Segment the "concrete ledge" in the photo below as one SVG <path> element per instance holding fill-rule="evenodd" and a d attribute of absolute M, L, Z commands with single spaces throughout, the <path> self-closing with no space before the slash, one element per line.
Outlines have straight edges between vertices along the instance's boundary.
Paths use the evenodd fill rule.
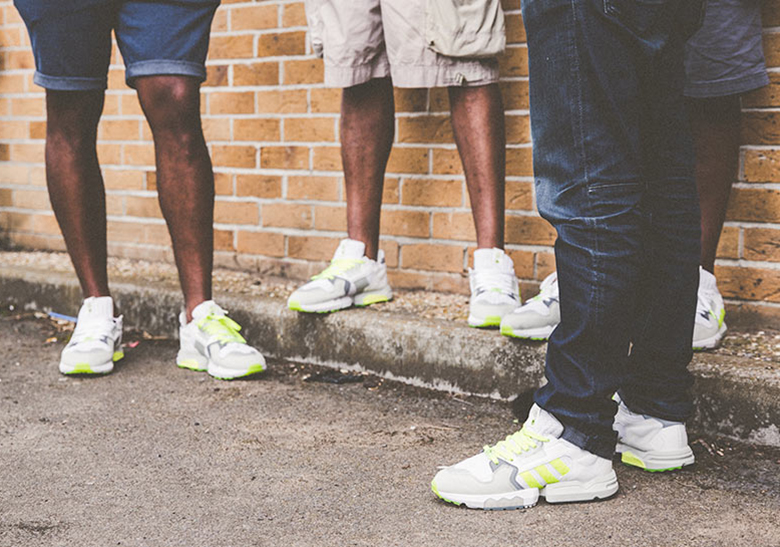
<path fill-rule="evenodd" d="M 496 331 L 482 331 L 452 322 L 417 318 L 411 315 L 383 312 L 379 309 L 355 309 L 327 315 L 295 313 L 287 310 L 284 300 L 240 296 L 224 293 L 215 297 L 244 328 L 250 341 L 266 355 L 278 359 L 369 371 L 381 376 L 436 389 L 507 399 L 538 386 L 543 380 L 545 344 L 519 341 L 500 336 Z M 691 424 L 694 430 L 765 445 L 780 446 L 780 368 L 763 363 L 701 354 L 691 367 L 696 377 L 696 413 Z M 72 275 L 18 267 L 1 267 L 0 272 L 0 302 L 28 308 L 49 309 L 68 314 L 76 314 L 82 300 L 78 284 Z M 117 305 L 125 317 L 125 323 L 156 334 L 176 336 L 181 297 L 177 287 L 144 285 L 141 279 L 114 283 L 111 288 Z"/>

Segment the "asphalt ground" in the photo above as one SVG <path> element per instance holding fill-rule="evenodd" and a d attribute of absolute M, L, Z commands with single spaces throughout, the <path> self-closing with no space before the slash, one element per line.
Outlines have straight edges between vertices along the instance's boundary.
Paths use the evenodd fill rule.
<path fill-rule="evenodd" d="M 437 466 L 457 462 L 518 428 L 511 404 L 449 395 L 366 376 L 273 361 L 267 374 L 245 381 L 225 382 L 175 367 L 176 341 L 144 339 L 141 333 L 130 333 L 129 341 L 141 341 L 108 377 L 60 377 L 56 367 L 65 335 L 53 322 L 25 313 L 0 319 L 0 547 L 55 546 L 349 546 L 354 545 L 565 546 L 780 546 L 780 451 L 705 438 L 691 439 L 698 463 L 686 471 L 655 475 L 615 463 L 621 487 L 614 499 L 595 503 L 558 505 L 541 504 L 525 511 L 478 512 L 440 502 L 428 486 Z"/>

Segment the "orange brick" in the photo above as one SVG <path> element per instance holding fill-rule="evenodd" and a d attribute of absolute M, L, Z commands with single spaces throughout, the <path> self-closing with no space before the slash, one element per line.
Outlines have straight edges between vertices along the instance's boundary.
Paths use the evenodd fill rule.
<path fill-rule="evenodd" d="M 390 240 L 380 240 L 379 244 L 379 248 L 384 251 L 386 264 L 388 268 L 394 268 L 398 267 L 399 251 L 399 246 L 397 242 Z"/>
<path fill-rule="evenodd" d="M 12 205 L 12 191 L 9 189 L 4 189 L 0 188 L 0 207 L 7 207 Z"/>
<path fill-rule="evenodd" d="M 725 227 L 721 234 L 716 254 L 718 258 L 739 259 L 739 237 L 740 229 L 736 227 Z"/>
<path fill-rule="evenodd" d="M 48 193 L 44 191 L 14 190 L 13 195 L 13 203 L 15 207 L 26 209 L 30 209 L 49 210 L 50 208 Z"/>
<path fill-rule="evenodd" d="M 347 227 L 346 218 L 346 208 L 341 206 L 314 206 L 314 217 L 315 221 L 314 226 L 315 230 L 328 231 L 346 231 Z"/>
<path fill-rule="evenodd" d="M 273 34 L 263 34 L 258 37 L 257 57 L 277 56 L 301 55 L 305 54 L 305 31 L 295 31 Z"/>
<path fill-rule="evenodd" d="M 307 205 L 280 203 L 264 204 L 262 207 L 262 225 L 272 227 L 284 227 L 291 228 L 308 229 L 312 227 L 313 221 L 312 207 Z"/>
<path fill-rule="evenodd" d="M 534 273 L 535 253 L 529 251 L 517 250 L 506 250 L 507 253 L 513 262 L 516 276 L 522 279 L 532 278 Z"/>
<path fill-rule="evenodd" d="M 235 119 L 233 122 L 233 130 L 234 140 L 239 141 L 279 141 L 281 137 L 280 125 L 280 121 L 276 119 L 258 118 L 249 118 L 245 119 Z"/>
<path fill-rule="evenodd" d="M 140 106 L 140 104 L 135 94 L 123 94 L 119 96 L 121 114 L 124 116 L 143 116 L 143 112 Z"/>
<path fill-rule="evenodd" d="M 233 67 L 233 85 L 238 86 L 258 86 L 279 85 L 279 62 L 259 62 L 248 64 L 235 64 Z"/>
<path fill-rule="evenodd" d="M 169 232 L 165 224 L 150 224 L 143 227 L 143 239 L 144 243 L 154 245 L 163 245 L 167 247 L 171 245 L 171 241 Z"/>
<path fill-rule="evenodd" d="M 126 215 L 132 217 L 162 218 L 162 216 L 157 198 L 151 197 L 125 196 Z"/>
<path fill-rule="evenodd" d="M 761 150 L 751 150 L 749 149 L 744 151 L 744 177 L 746 182 L 780 182 L 780 150 L 776 149 L 772 150 L 763 149 Z"/>
<path fill-rule="evenodd" d="M 129 222 L 107 221 L 107 239 L 114 243 L 118 242 L 133 243 L 142 243 L 144 240 L 143 235 L 144 231 L 141 224 Z"/>
<path fill-rule="evenodd" d="M 533 183 L 529 182 L 513 181 L 506 181 L 505 200 L 507 210 L 533 210 Z"/>
<path fill-rule="evenodd" d="M 6 184 L 13 184 L 22 185 L 27 184 L 29 176 L 29 170 L 27 166 L 23 165 L 15 165 L 6 161 L 7 162 L 0 163 L 0 181 Z"/>
<path fill-rule="evenodd" d="M 441 213 L 435 212 L 433 215 L 433 237 L 439 239 L 463 240 L 468 241 L 476 241 L 476 233 L 472 213 L 458 212 Z"/>
<path fill-rule="evenodd" d="M 536 254 L 536 278 L 540 281 L 544 280 L 547 276 L 556 271 L 556 262 L 554 253 L 550 252 L 540 252 Z"/>
<path fill-rule="evenodd" d="M 780 66 L 780 33 L 776 32 L 763 32 L 763 47 L 766 64 L 769 67 L 776 67 Z"/>
<path fill-rule="evenodd" d="M 780 6 L 775 2 L 762 2 L 762 23 L 764 26 L 771 27 L 780 26 Z"/>
<path fill-rule="evenodd" d="M 285 146 L 270 146 L 261 148 L 261 168 L 284 169 L 309 169 L 309 150 L 307 147 Z"/>
<path fill-rule="evenodd" d="M 44 152 L 44 143 L 31 144 L 12 144 L 10 155 L 11 161 L 29 163 L 43 163 L 45 155 Z"/>
<path fill-rule="evenodd" d="M 339 179 L 335 177 L 309 176 L 289 176 L 287 184 L 287 199 L 299 200 L 337 201 L 339 197 Z"/>
<path fill-rule="evenodd" d="M 153 144 L 128 144 L 123 145 L 124 155 L 124 163 L 128 165 L 151 166 L 155 166 L 155 154 Z M 103 156 L 99 150 L 98 154 L 101 160 Z M 118 162 L 109 162 L 113 164 Z"/>
<path fill-rule="evenodd" d="M 718 286 L 724 297 L 746 300 L 761 300 L 771 302 L 780 302 L 780 271 L 776 270 L 758 269 L 734 267 L 716 267 L 715 274 L 718 280 Z"/>
<path fill-rule="evenodd" d="M 254 92 L 214 92 L 208 94 L 209 100 L 209 111 L 211 115 L 226 114 L 249 114 L 254 113 L 255 97 Z"/>
<path fill-rule="evenodd" d="M 106 189 L 111 190 L 145 190 L 145 175 L 144 171 L 130 170 L 103 169 L 103 177 Z"/>
<path fill-rule="evenodd" d="M 212 160 L 215 166 L 232 167 L 238 167 L 251 168 L 256 167 L 256 150 L 254 146 L 226 145 L 213 145 L 212 150 Z"/>
<path fill-rule="evenodd" d="M 209 51 L 209 59 L 226 59 L 249 58 L 253 57 L 253 36 L 249 35 L 223 35 L 221 36 L 213 36 L 210 38 Z"/>
<path fill-rule="evenodd" d="M 396 112 L 425 112 L 428 94 L 428 89 L 416 89 L 394 88 L 394 100 Z"/>
<path fill-rule="evenodd" d="M 45 101 L 41 98 L 13 98 L 10 102 L 12 116 L 45 116 Z"/>
<path fill-rule="evenodd" d="M 499 66 L 501 77 L 521 77 L 528 76 L 528 61 L 527 48 L 523 46 L 509 46 L 504 53 L 499 59 Z"/>
<path fill-rule="evenodd" d="M 236 250 L 241 253 L 255 254 L 269 256 L 280 257 L 284 256 L 285 246 L 284 237 L 282 234 L 258 231 L 259 232 L 237 231 L 237 243 Z"/>
<path fill-rule="evenodd" d="M 33 216 L 33 221 L 34 231 L 40 234 L 55 235 L 60 235 L 61 233 L 59 226 L 53 214 L 37 214 Z"/>
<path fill-rule="evenodd" d="M 215 172 L 214 177 L 215 194 L 221 196 L 229 195 L 233 195 L 233 178 L 231 174 Z"/>
<path fill-rule="evenodd" d="M 410 245 L 403 245 L 400 250 L 401 254 L 401 265 L 405 268 L 450 272 L 463 272 L 464 250 L 461 246 L 457 246 L 430 244 L 412 244 Z"/>
<path fill-rule="evenodd" d="M 506 151 L 506 174 L 509 176 L 533 176 L 532 151 L 531 147 L 525 147 L 523 148 L 508 148 Z"/>
<path fill-rule="evenodd" d="M 210 65 L 206 67 L 207 71 L 207 79 L 202 85 L 205 87 L 217 87 L 226 86 L 229 84 L 228 79 L 228 65 Z"/>
<path fill-rule="evenodd" d="M 526 36 L 524 24 L 521 15 L 518 13 L 514 13 L 505 15 L 506 33 L 507 44 L 513 44 L 524 43 L 526 40 Z"/>
<path fill-rule="evenodd" d="M 22 74 L 3 74 L 3 76 L 0 80 L 0 94 L 15 93 L 21 93 L 25 91 L 26 76 Z"/>
<path fill-rule="evenodd" d="M 204 117 L 202 120 L 202 127 L 205 138 L 207 142 L 216 141 L 226 141 L 230 140 L 230 120 L 226 118 L 216 117 Z"/>
<path fill-rule="evenodd" d="M 406 148 L 394 147 L 390 155 L 387 168 L 387 172 L 392 173 L 400 173 L 423 174 L 428 172 L 429 154 L 428 150 L 424 148 Z"/>
<path fill-rule="evenodd" d="M 145 174 L 146 186 L 146 190 L 153 191 L 157 191 L 157 176 L 155 171 L 146 171 Z"/>
<path fill-rule="evenodd" d="M 462 174 L 462 164 L 457 150 L 451 149 L 435 149 L 433 152 L 433 174 L 447 174 L 451 175 Z"/>
<path fill-rule="evenodd" d="M 747 112 L 743 112 L 743 119 L 742 142 L 745 144 L 770 145 L 780 142 L 780 113 L 775 112 L 757 111 L 751 111 Z"/>
<path fill-rule="evenodd" d="M 259 222 L 259 216 L 258 205 L 255 203 L 217 200 L 215 203 L 214 216 L 215 223 L 230 224 L 250 224 L 257 225 Z"/>
<path fill-rule="evenodd" d="M 326 261 L 331 259 L 340 241 L 339 236 L 334 238 L 314 236 L 288 236 L 288 256 L 292 258 L 311 260 Z"/>
<path fill-rule="evenodd" d="M 769 72 L 770 84 L 743 95 L 742 100 L 743 107 L 751 108 L 764 107 L 775 107 L 780 106 L 780 73 Z"/>
<path fill-rule="evenodd" d="M 403 181 L 402 190 L 402 203 L 406 205 L 434 206 L 439 207 L 456 207 L 461 206 L 463 202 L 462 189 L 462 182 L 457 180 L 419 179 L 407 179 Z"/>
<path fill-rule="evenodd" d="M 102 120 L 99 129 L 99 139 L 111 141 L 114 140 L 137 140 L 140 136 L 140 129 L 138 121 L 132 120 Z"/>
<path fill-rule="evenodd" d="M 341 104 L 342 90 L 337 88 L 313 88 L 311 91 L 311 111 L 314 113 L 339 113 Z"/>
<path fill-rule="evenodd" d="M 283 7 L 282 23 L 284 27 L 305 26 L 307 23 L 303 1 L 298 3 L 286 4 Z"/>
<path fill-rule="evenodd" d="M 25 121 L 10 121 L 4 120 L 0 125 L 0 139 L 6 140 L 17 139 L 25 139 L 29 134 L 29 122 Z"/>
<path fill-rule="evenodd" d="M 452 129 L 449 116 L 425 116 L 427 117 L 399 118 L 398 123 L 398 142 L 407 143 L 454 143 Z"/>
<path fill-rule="evenodd" d="M 448 89 L 444 88 L 432 88 L 430 92 L 429 111 L 433 113 L 450 113 L 449 93 Z"/>
<path fill-rule="evenodd" d="M 503 99 L 505 110 L 517 110 L 529 108 L 529 96 L 528 81 L 505 81 L 500 83 L 501 92 Z"/>
<path fill-rule="evenodd" d="M 4 162 L 9 160 L 10 154 L 10 149 L 8 144 L 6 144 L 0 143 L 0 161 Z"/>
<path fill-rule="evenodd" d="M 30 122 L 30 139 L 46 139 L 46 122 Z"/>
<path fill-rule="evenodd" d="M 324 67 L 322 59 L 308 59 L 304 60 L 298 60 L 286 61 L 284 64 L 284 84 L 290 85 L 301 84 L 311 84 L 323 82 L 324 76 Z"/>
<path fill-rule="evenodd" d="M 276 28 L 278 24 L 278 12 L 276 4 L 264 4 L 233 8 L 230 11 L 231 30 L 235 31 L 246 30 L 258 30 Z"/>
<path fill-rule="evenodd" d="M 122 165 L 122 151 L 124 145 L 116 144 L 112 144 L 98 143 L 97 148 L 97 154 L 101 165 Z M 141 153 L 136 148 L 132 148 L 130 156 L 125 155 L 125 163 L 129 163 L 132 161 L 142 161 Z M 153 147 L 149 146 L 149 148 L 143 153 L 148 155 L 149 165 L 154 165 L 154 152 Z M 136 146 L 134 145 L 126 145 L 129 146 Z"/>
<path fill-rule="evenodd" d="M 734 188 L 732 191 L 727 212 L 727 219 L 732 220 L 755 222 L 780 222 L 780 190 Z"/>
<path fill-rule="evenodd" d="M 748 260 L 761 261 L 780 262 L 780 230 L 775 229 L 751 228 L 746 228 L 744 234 L 744 258 Z"/>
<path fill-rule="evenodd" d="M 510 144 L 523 144 L 531 142 L 530 129 L 530 121 L 528 116 L 514 116 L 510 115 L 506 117 L 506 142 Z"/>
<path fill-rule="evenodd" d="M 342 171 L 342 166 L 341 151 L 339 147 L 314 147 L 313 164 L 313 169 L 320 171 Z"/>
<path fill-rule="evenodd" d="M 228 23 L 229 15 L 228 10 L 224 8 L 224 4 L 217 9 L 214 18 L 212 22 L 211 31 L 212 33 L 221 32 L 227 32 L 229 27 Z M 228 3 L 224 2 L 223 4 Z"/>
<path fill-rule="evenodd" d="M 124 196 L 110 193 L 106 194 L 106 211 L 108 215 L 113 216 L 121 216 L 126 214 L 129 215 L 129 212 L 125 212 L 124 201 Z"/>
<path fill-rule="evenodd" d="M 388 279 L 391 286 L 395 288 L 420 289 L 467 294 L 468 290 L 468 281 L 465 280 L 460 273 L 455 274 L 451 273 L 410 271 L 400 270 L 392 270 L 388 272 Z M 467 315 L 464 313 L 462 319 L 465 323 Z"/>
<path fill-rule="evenodd" d="M 233 242 L 234 236 L 234 232 L 230 230 L 226 230 L 214 229 L 214 249 L 218 251 L 233 251 L 235 250 Z"/>
<path fill-rule="evenodd" d="M 257 92 L 257 113 L 302 113 L 307 111 L 308 107 L 306 94 L 306 90 L 292 90 L 278 91 L 274 90 Z"/>
<path fill-rule="evenodd" d="M 417 237 L 430 237 L 430 213 L 423 211 L 401 210 L 383 211 L 381 215 L 380 230 L 381 233 L 391 235 Z"/>
<path fill-rule="evenodd" d="M 284 137 L 286 142 L 330 142 L 335 141 L 335 120 L 331 118 L 289 118 L 284 120 Z"/>
<path fill-rule="evenodd" d="M 393 204 L 399 203 L 400 195 L 399 189 L 400 183 L 398 178 L 385 178 L 383 189 L 383 194 L 382 203 Z M 344 196 L 347 196 L 344 191 Z"/>
<path fill-rule="evenodd" d="M 236 194 L 239 196 L 248 196 L 260 198 L 276 198 L 281 197 L 281 177 L 264 175 L 237 175 L 236 180 Z"/>
<path fill-rule="evenodd" d="M 521 216 L 506 216 L 505 240 L 507 243 L 533 245 L 552 245 L 556 237 L 556 233 L 553 227 L 546 221 L 540 217 L 532 216 Z"/>

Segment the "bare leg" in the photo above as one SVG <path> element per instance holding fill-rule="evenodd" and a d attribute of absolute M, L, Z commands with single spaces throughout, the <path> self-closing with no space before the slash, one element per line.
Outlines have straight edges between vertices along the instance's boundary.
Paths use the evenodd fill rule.
<path fill-rule="evenodd" d="M 701 264 L 704 269 L 713 272 L 718 244 L 725 218 L 732 183 L 736 177 L 739 159 L 741 110 L 739 95 L 712 99 L 690 99 L 691 118 L 696 150 L 696 179 L 700 201 L 702 237 L 701 242 Z"/>
<path fill-rule="evenodd" d="M 347 197 L 347 216 L 348 234 L 350 238 L 365 243 L 367 257 L 373 259 L 377 258 L 381 205 L 385 170 L 392 146 L 394 135 L 394 101 L 392 84 L 389 78 L 372 80 L 360 85 L 344 89 L 342 97 L 340 128 L 343 164 Z"/>
<path fill-rule="evenodd" d="M 201 127 L 199 85 L 197 79 L 181 76 L 152 76 L 137 78 L 136 85 L 140 102 L 152 130 L 155 144 L 158 190 L 161 209 L 168 225 L 182 289 L 184 294 L 187 317 L 190 321 L 192 310 L 203 301 L 211 299 L 212 294 L 214 181 L 211 163 Z"/>
<path fill-rule="evenodd" d="M 50 200 L 81 286 L 84 297 L 109 296 L 107 276 L 106 221 L 105 193 L 96 151 L 97 126 L 102 112 L 104 98 L 103 91 L 60 91 L 46 90 L 47 110 L 46 171 Z"/>
<path fill-rule="evenodd" d="M 505 180 L 505 142 L 504 113 L 500 91 L 497 84 L 477 87 L 449 87 L 449 93 L 452 116 L 452 123 L 455 139 L 464 168 L 477 235 L 477 247 L 482 248 L 504 248 Z"/>

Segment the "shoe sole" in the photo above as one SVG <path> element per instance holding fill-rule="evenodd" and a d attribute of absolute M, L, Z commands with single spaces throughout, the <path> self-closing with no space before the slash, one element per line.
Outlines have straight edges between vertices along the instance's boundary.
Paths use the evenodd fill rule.
<path fill-rule="evenodd" d="M 296 301 L 288 301 L 288 307 L 291 310 L 306 313 L 330 313 L 346 309 L 353 306 L 364 307 L 374 304 L 392 300 L 393 296 L 392 290 L 388 287 L 374 291 L 362 292 L 352 296 L 346 296 L 336 299 L 324 302 L 314 304 L 304 305 Z"/>
<path fill-rule="evenodd" d="M 469 315 L 467 322 L 470 327 L 475 328 L 490 328 L 499 327 L 501 322 L 502 317 L 497 315 L 493 316 L 480 317 Z"/>
<path fill-rule="evenodd" d="M 502 325 L 500 331 L 502 335 L 520 339 L 528 339 L 538 341 L 544 341 L 548 340 L 557 325 L 550 325 L 533 329 L 522 329 L 516 330 L 508 325 Z"/>
<path fill-rule="evenodd" d="M 113 371 L 114 363 L 120 360 L 124 357 L 124 351 L 115 351 L 111 361 L 95 365 L 91 365 L 87 363 L 78 363 L 74 365 L 69 365 L 61 361 L 59 365 L 59 370 L 61 374 L 68 375 L 86 374 L 89 375 L 104 375 Z"/>
<path fill-rule="evenodd" d="M 433 492 L 443 501 L 457 505 L 463 505 L 469 509 L 498 510 L 523 509 L 535 506 L 541 496 L 550 504 L 591 501 L 611 498 L 618 490 L 619 486 L 615 472 L 612 470 L 607 474 L 584 483 L 580 481 L 565 481 L 547 485 L 541 489 L 535 488 L 524 489 L 503 494 L 489 495 L 468 495 L 443 492 L 439 491 L 434 481 L 431 485 Z"/>
<path fill-rule="evenodd" d="M 727 327 L 724 321 L 716 334 L 709 338 L 693 342 L 693 351 L 703 351 L 718 348 L 727 330 Z"/>
<path fill-rule="evenodd" d="M 679 470 L 695 463 L 695 457 L 690 447 L 687 446 L 678 450 L 661 452 L 660 451 L 652 452 L 639 450 L 633 447 L 618 443 L 616 448 L 616 452 L 621 454 L 621 462 L 627 466 L 636 467 L 648 472 L 663 472 Z"/>
<path fill-rule="evenodd" d="M 177 357 L 176 365 L 180 368 L 200 372 L 208 372 L 209 375 L 217 379 L 224 380 L 231 380 L 248 377 L 265 371 L 267 367 L 265 361 L 251 365 L 243 370 L 237 370 L 219 366 L 209 359 L 204 356 L 200 355 L 195 356 L 191 355 L 181 355 L 181 350 Z"/>

